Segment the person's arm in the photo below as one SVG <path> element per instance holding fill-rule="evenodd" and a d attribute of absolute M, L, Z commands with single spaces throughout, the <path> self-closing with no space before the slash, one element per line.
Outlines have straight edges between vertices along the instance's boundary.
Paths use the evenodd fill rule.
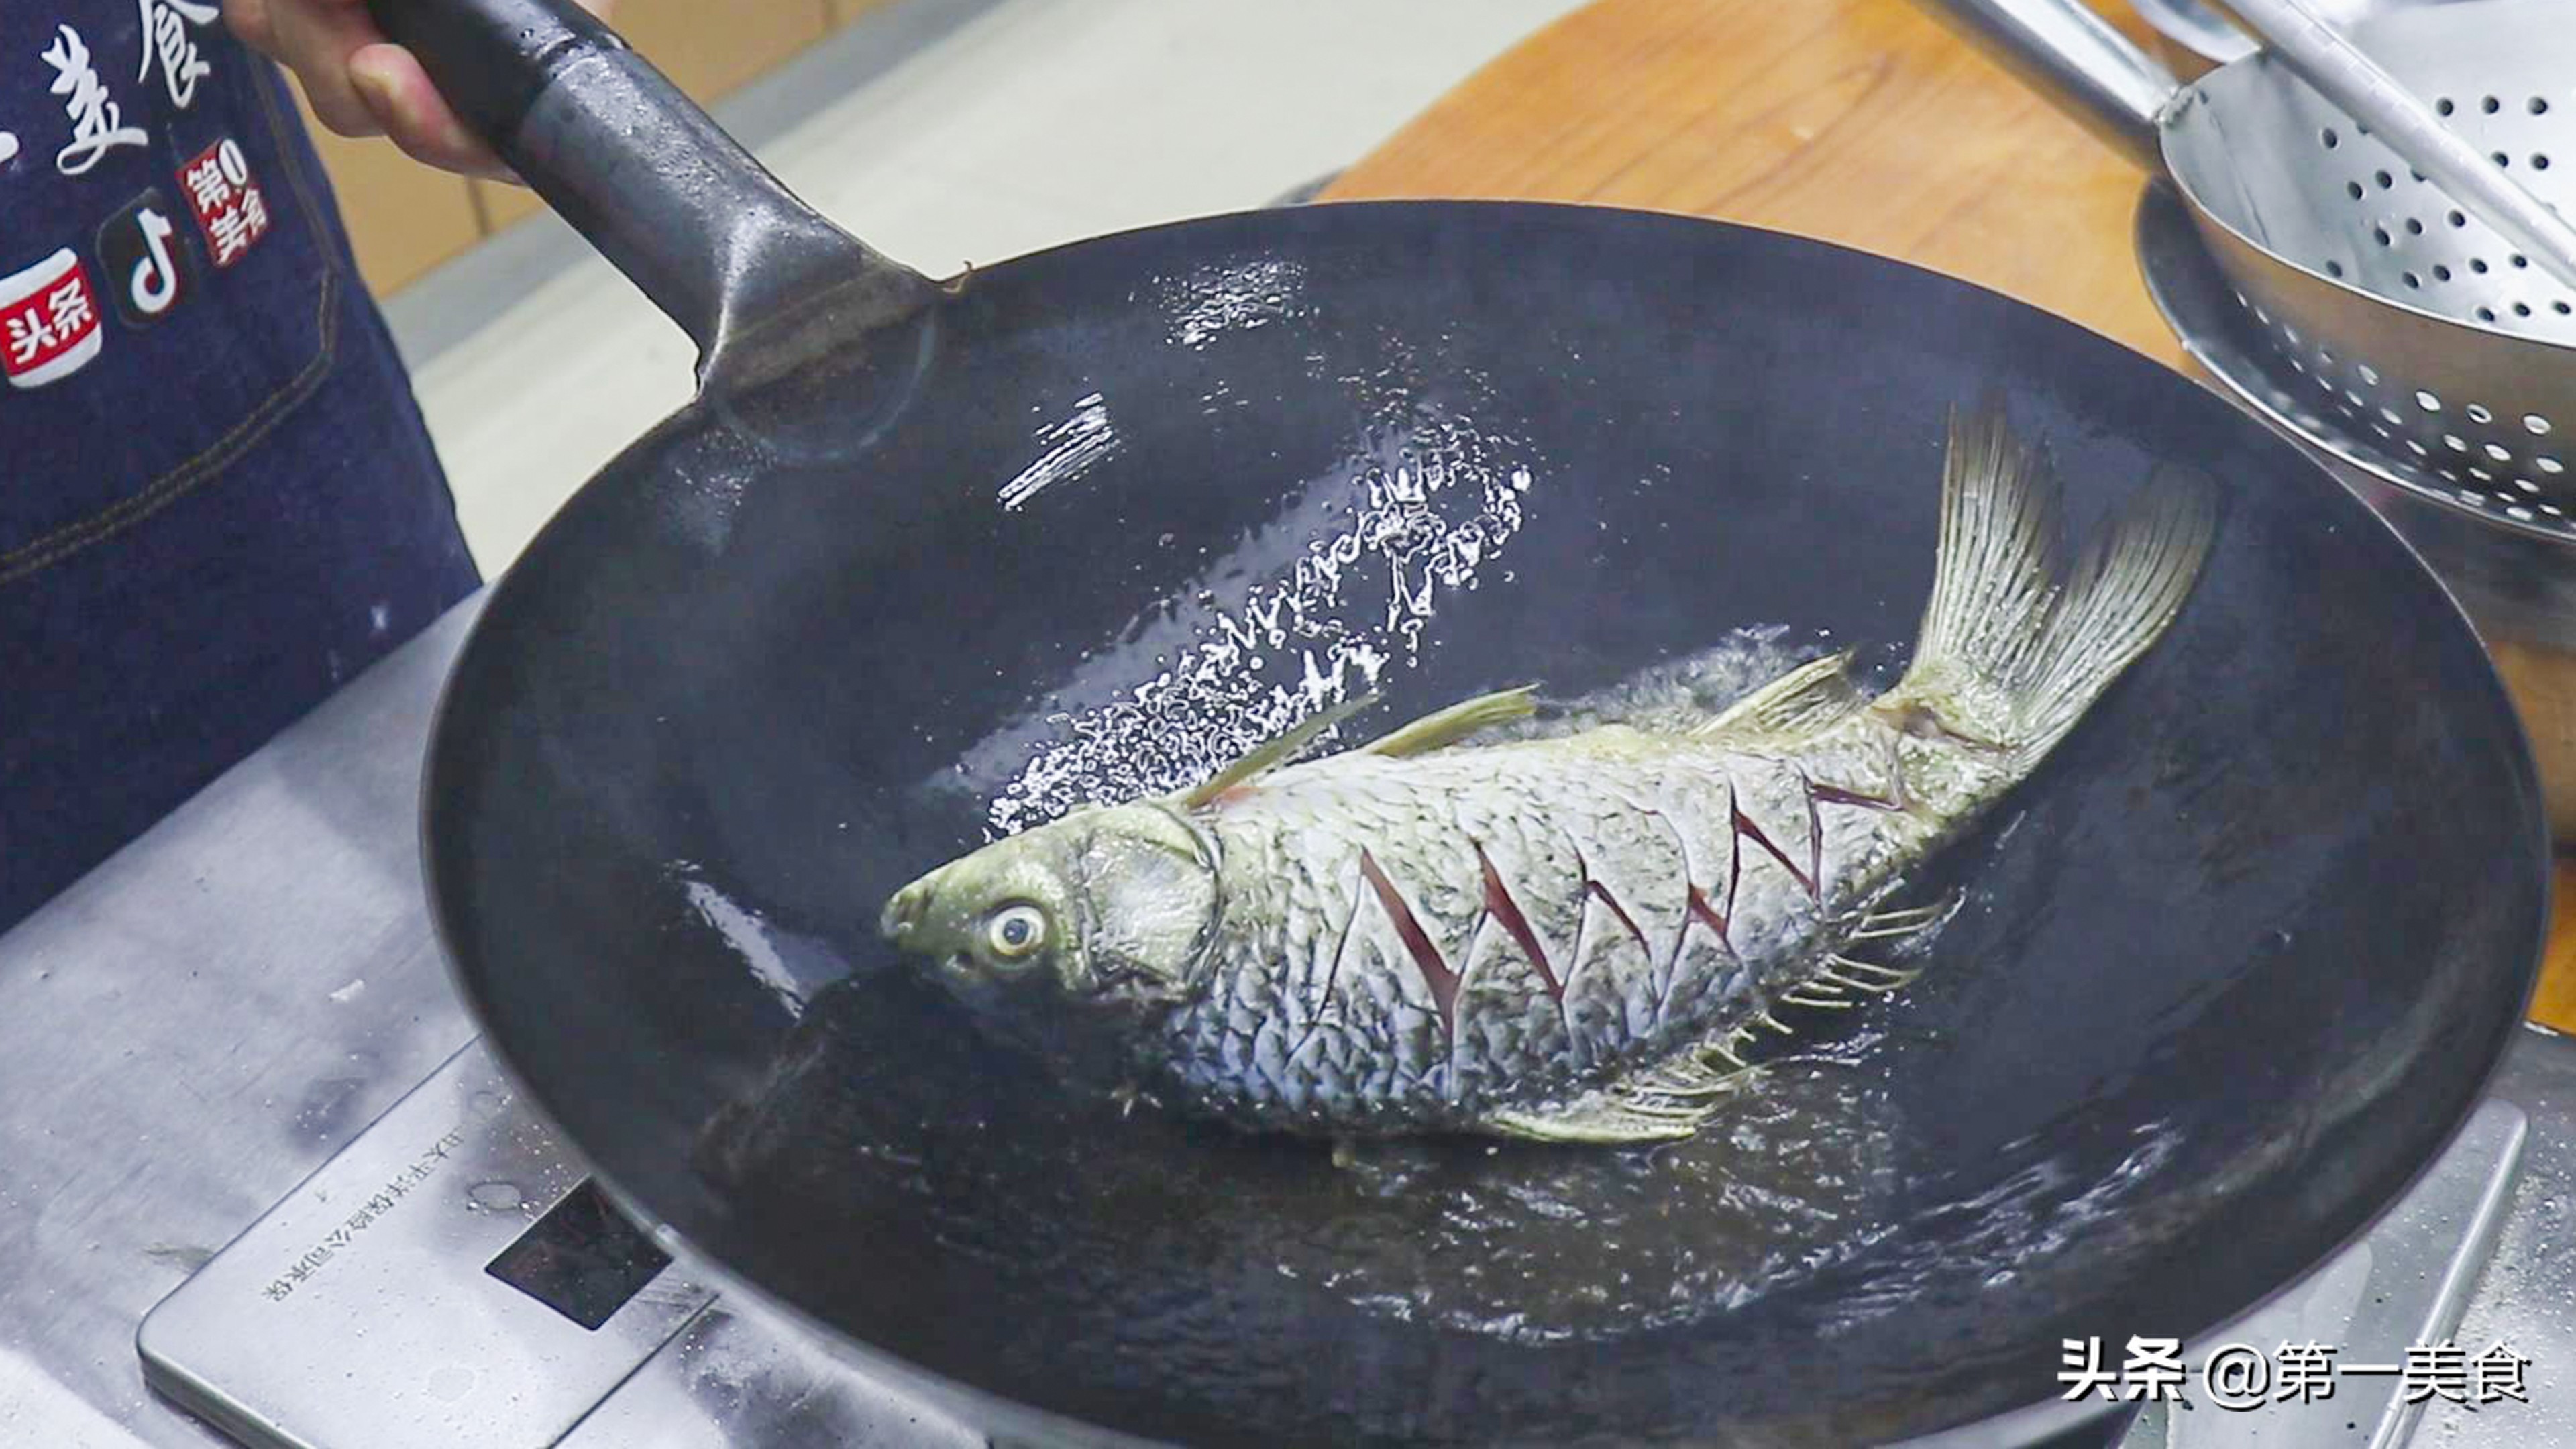
<path fill-rule="evenodd" d="M 318 119 L 336 133 L 352 137 L 387 136 L 417 161 L 466 174 L 510 180 L 506 167 L 467 132 L 409 52 L 386 41 L 365 10 L 363 0 L 228 0 L 223 11 L 232 30 L 246 44 L 286 66 L 296 75 Z M 616 0 L 579 0 L 584 8 L 606 19 Z"/>

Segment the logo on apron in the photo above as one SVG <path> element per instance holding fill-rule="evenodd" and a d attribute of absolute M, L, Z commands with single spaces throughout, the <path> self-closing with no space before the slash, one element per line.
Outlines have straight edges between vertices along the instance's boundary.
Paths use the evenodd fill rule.
<path fill-rule="evenodd" d="M 180 168 L 179 179 L 218 268 L 231 268 L 268 230 L 271 224 L 263 193 L 251 176 L 242 148 L 228 137 L 198 155 Z"/>
<path fill-rule="evenodd" d="M 103 270 L 103 285 L 122 320 L 138 329 L 159 322 L 178 304 L 188 283 L 188 260 L 173 218 L 178 214 L 155 189 L 129 204 L 100 228 L 97 251 Z"/>
<path fill-rule="evenodd" d="M 142 23 L 142 65 L 136 80 L 148 80 L 157 60 L 171 101 L 182 111 L 192 107 L 198 80 L 211 73 L 211 66 L 201 56 L 189 26 L 203 27 L 216 22 L 219 12 L 215 6 L 184 0 L 136 0 Z"/>
<path fill-rule="evenodd" d="M 0 366 L 12 388 L 33 389 L 71 375 L 97 357 L 103 344 L 103 332 L 91 284 L 77 253 L 67 246 L 41 262 L 0 280 Z"/>
<path fill-rule="evenodd" d="M 75 28 L 58 24 L 56 37 L 41 56 L 56 74 L 49 93 L 64 98 L 65 111 L 73 126 L 73 139 L 56 156 L 57 169 L 66 176 L 85 175 L 108 151 L 121 146 L 145 147 L 149 139 L 143 128 L 124 125 L 121 109 L 98 76 L 89 49 Z"/>

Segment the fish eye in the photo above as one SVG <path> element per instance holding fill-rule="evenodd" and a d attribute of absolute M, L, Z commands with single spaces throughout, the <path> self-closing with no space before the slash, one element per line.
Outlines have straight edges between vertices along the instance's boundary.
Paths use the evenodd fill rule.
<path fill-rule="evenodd" d="M 1044 942 L 1047 920 L 1045 913 L 1035 905 L 1023 903 L 1004 907 L 990 916 L 986 929 L 987 942 L 996 956 L 1004 960 L 1018 960 L 1034 952 Z"/>

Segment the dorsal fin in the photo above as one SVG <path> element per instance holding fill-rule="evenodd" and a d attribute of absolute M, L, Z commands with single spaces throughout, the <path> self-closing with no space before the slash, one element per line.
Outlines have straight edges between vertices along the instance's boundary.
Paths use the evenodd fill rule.
<path fill-rule="evenodd" d="M 1288 762 L 1322 735 L 1378 702 L 1379 695 L 1372 693 L 1322 711 L 1241 756 L 1210 779 L 1174 797 L 1181 808 L 1200 809 L 1223 794 Z"/>
<path fill-rule="evenodd" d="M 1793 738 L 1820 731 L 1867 707 L 1868 701 L 1845 673 L 1851 651 L 1843 651 L 1804 664 L 1744 697 L 1713 720 L 1692 730 L 1694 737 L 1705 739 L 1719 737 L 1748 740 Z"/>
<path fill-rule="evenodd" d="M 1415 720 L 1364 747 L 1361 752 L 1396 758 L 1432 751 L 1488 728 L 1530 717 L 1537 710 L 1533 699 L 1535 684 L 1478 696 Z"/>

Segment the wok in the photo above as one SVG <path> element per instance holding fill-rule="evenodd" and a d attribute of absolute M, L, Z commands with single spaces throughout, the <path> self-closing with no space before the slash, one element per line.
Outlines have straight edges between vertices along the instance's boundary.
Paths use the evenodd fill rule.
<path fill-rule="evenodd" d="M 864 248 L 803 207 L 598 23 L 539 0 L 374 5 L 511 164 L 702 344 L 702 392 L 583 487 L 493 589 L 437 710 L 424 790 L 426 886 L 441 944 L 493 1051 L 626 1211 L 734 1290 L 781 1307 L 818 1340 L 1013 1442 L 1855 1444 L 1959 1431 L 1991 1444 L 2101 1427 L 2110 1405 L 2059 1402 L 2062 1338 L 2193 1337 L 2256 1305 L 2366 1228 L 2463 1122 L 2527 1001 L 2547 920 L 2547 839 L 2527 745 L 2469 623 L 2387 526 L 2284 442 L 2183 378 L 2059 319 L 1950 279 L 1817 242 L 1674 216 L 1548 205 L 1433 203 L 1298 207 L 1107 236 L 934 283 Z M 2036 777 L 1922 884 L 1967 895 L 1898 998 L 1800 1028 L 1766 1081 L 1696 1143 L 1653 1154 L 1414 1144 L 1356 1160 L 1072 1101 L 895 969 L 872 929 L 885 894 L 930 865 L 1079 799 L 1174 784 L 1374 671 L 1390 722 L 1526 678 L 1566 700 L 1725 642 L 1793 656 L 1848 643 L 1882 669 L 1902 663 L 1929 588 L 1945 419 L 1989 389 L 2057 452 L 2079 527 L 2166 464 L 2224 485 L 2220 541 L 2187 612 Z"/>

